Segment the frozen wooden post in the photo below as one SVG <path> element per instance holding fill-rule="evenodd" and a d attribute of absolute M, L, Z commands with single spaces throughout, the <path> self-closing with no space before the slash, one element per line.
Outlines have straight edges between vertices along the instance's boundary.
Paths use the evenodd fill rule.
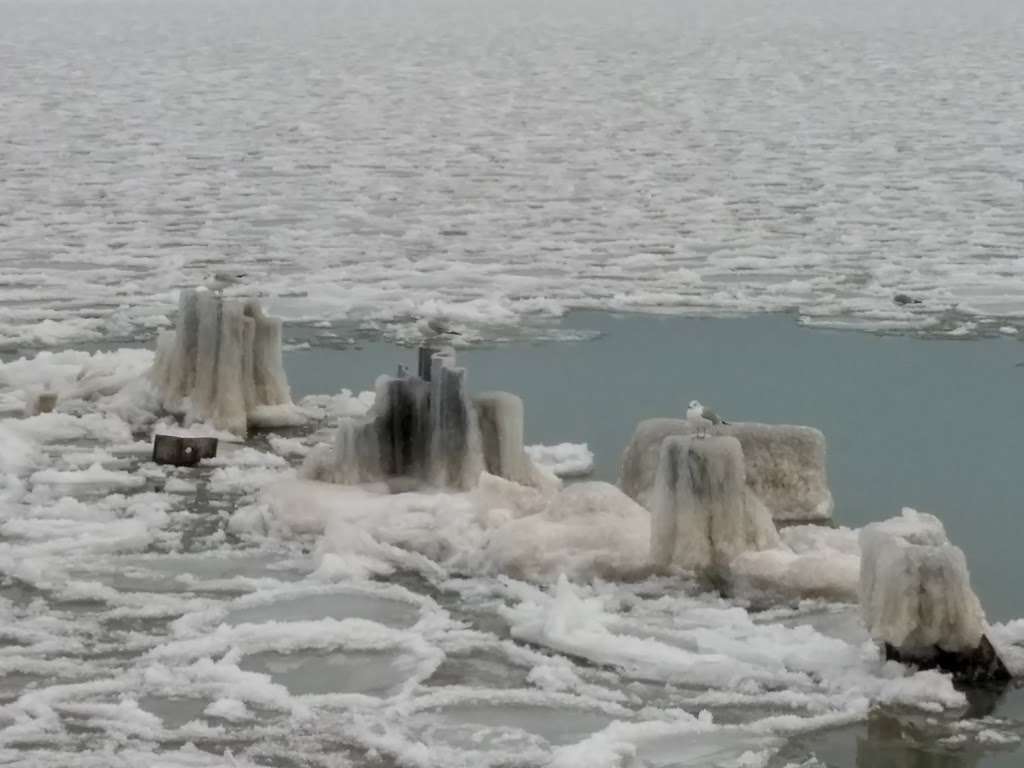
<path fill-rule="evenodd" d="M 715 435 L 736 437 L 742 449 L 747 487 L 763 502 L 776 522 L 824 522 L 832 517 L 833 499 L 827 482 L 825 437 L 819 430 L 803 426 L 733 423 L 715 427 Z M 620 486 L 625 493 L 650 510 L 661 447 L 667 438 L 694 434 L 695 427 L 683 419 L 656 418 L 640 422 L 622 457 L 620 472 Z"/>
<path fill-rule="evenodd" d="M 286 423 L 295 418 L 282 361 L 281 321 L 265 315 L 257 302 L 229 300 L 205 290 L 188 289 L 181 293 L 176 331 L 160 334 L 152 376 L 159 390 L 163 407 L 192 421 L 212 421 L 215 427 L 245 436 L 251 424 L 266 425 L 267 419 L 284 418 Z"/>
<path fill-rule="evenodd" d="M 524 484 L 530 484 L 533 479 L 533 468 L 524 451 L 524 408 L 522 398 L 507 392 L 485 392 L 473 398 L 481 437 L 481 444 L 485 467 L 489 473 Z"/>
<path fill-rule="evenodd" d="M 196 466 L 203 458 L 215 458 L 219 441 L 215 438 L 203 437 L 184 437 L 164 435 L 155 435 L 153 451 L 153 461 L 158 464 L 167 464 L 177 466 Z"/>
<path fill-rule="evenodd" d="M 468 446 L 469 414 L 464 397 L 465 370 L 438 363 L 442 356 L 436 355 L 432 369 L 430 402 L 432 431 L 432 465 L 435 484 L 446 487 L 463 487 L 463 472 Z"/>
<path fill-rule="evenodd" d="M 778 534 L 764 505 L 748 490 L 743 451 L 736 437 L 669 437 L 662 444 L 655 483 L 652 509 L 651 548 L 652 565 L 662 568 L 675 566 L 698 571 L 715 581 L 728 579 L 730 562 L 745 551 L 760 550 L 779 545 Z"/>
<path fill-rule="evenodd" d="M 56 407 L 58 400 L 58 394 L 50 392 L 45 392 L 37 395 L 33 404 L 32 415 L 38 415 L 52 412 Z"/>
<path fill-rule="evenodd" d="M 380 470 L 384 477 L 412 477 L 427 479 L 430 452 L 431 418 L 429 402 L 429 385 L 418 378 L 407 377 L 383 380 L 378 386 L 378 397 L 381 403 L 380 410 L 374 421 L 376 430 Z"/>
<path fill-rule="evenodd" d="M 381 376 L 376 382 L 376 401 L 369 415 L 358 419 L 341 419 L 333 450 L 311 452 L 302 469 L 303 477 L 331 482 L 350 483 L 399 479 L 413 480 L 440 487 L 466 490 L 475 487 L 483 470 L 522 484 L 546 488 L 559 481 L 536 468 L 523 448 L 523 402 L 511 393 L 491 392 L 471 400 L 467 393 L 466 370 L 455 366 L 455 351 L 448 346 L 437 352 L 429 348 L 419 348 L 418 377 L 399 365 L 399 377 Z"/>
<path fill-rule="evenodd" d="M 418 375 L 421 380 L 428 382 L 431 380 L 431 371 L 433 355 L 439 350 L 428 347 L 420 347 L 418 350 Z"/>
<path fill-rule="evenodd" d="M 1009 672 L 985 633 L 987 626 L 983 609 L 971 586 L 965 555 L 960 549 L 949 542 L 943 525 L 936 517 L 905 509 L 901 517 L 865 526 L 859 535 L 861 551 L 860 604 L 867 628 L 872 637 L 883 646 L 886 658 L 924 668 L 939 668 L 952 674 L 958 681 L 972 682 L 1009 680 Z"/>

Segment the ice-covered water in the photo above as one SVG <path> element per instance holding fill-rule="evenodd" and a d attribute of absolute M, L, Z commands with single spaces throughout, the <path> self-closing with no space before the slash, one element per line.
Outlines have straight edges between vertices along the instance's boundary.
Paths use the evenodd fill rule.
<path fill-rule="evenodd" d="M 593 336 L 549 323 L 575 307 L 681 314 L 792 310 L 806 323 L 925 331 L 962 337 L 995 330 L 1014 336 L 1022 317 L 1024 205 L 1021 8 L 1011 0 L 688 0 L 523 0 L 270 1 L 0 0 L 0 350 L 138 341 L 169 325 L 178 290 L 221 270 L 248 276 L 226 293 L 262 292 L 276 314 L 325 325 L 291 341 L 308 392 L 363 385 L 395 363 L 392 346 L 347 356 L 300 349 L 362 337 L 418 338 L 417 315 L 447 315 L 471 340 Z M 150 464 L 145 393 L 132 383 L 152 360 L 145 350 L 88 356 L 76 351 L 4 366 L 0 384 L 0 763 L 22 766 L 479 766 L 776 768 L 860 765 L 1017 766 L 1024 726 L 1019 690 L 957 692 L 946 677 L 881 663 L 851 605 L 800 602 L 752 613 L 684 578 L 534 584 L 494 572 L 486 526 L 502 524 L 455 495 L 401 500 L 353 493 L 268 507 L 317 437 L 296 431 L 223 447 L 216 464 L 180 471 Z M 548 349 L 531 359 L 481 350 L 471 380 L 527 394 L 529 438 L 553 467 L 608 476 L 633 420 L 670 411 L 694 396 L 768 420 L 806 420 L 831 434 L 840 524 L 888 516 L 905 500 L 942 514 L 975 570 L 975 584 L 1000 621 L 1020 615 L 1013 586 L 1015 359 L 1010 340 L 950 348 L 858 336 L 845 347 L 820 334 L 807 348 L 790 344 L 774 322 L 707 334 L 651 322 L 589 356 Z M 28 397 L 59 390 L 59 413 L 24 418 Z M 964 395 L 998 413 L 1002 428 L 955 410 Z M 333 416 L 365 410 L 367 397 L 317 401 Z M 1024 621 L 993 626 L 998 644 L 1024 643 Z M 875 390 L 907 421 L 871 422 Z"/>
<path fill-rule="evenodd" d="M 413 333 L 409 315 L 444 312 L 486 338 L 508 334 L 507 326 L 581 307 L 669 312 L 795 310 L 809 322 L 970 332 L 1021 317 L 1024 175 L 1021 10 L 1016 0 L 690 0 L 523 0 L 397 0 L 381 3 L 243 0 L 2 0 L 0 32 L 0 344 L 50 343 L 134 333 L 165 325 L 178 288 L 217 270 L 242 271 L 286 318 L 345 318 L 386 323 L 396 337 Z M 896 293 L 923 303 L 897 305 Z"/>
<path fill-rule="evenodd" d="M 753 613 L 681 576 L 628 581 L 520 580 L 493 570 L 488 525 L 502 526 L 502 510 L 477 510 L 467 494 L 378 494 L 332 486 L 315 491 L 295 481 L 295 466 L 312 443 L 332 438 L 330 428 L 254 436 L 246 446 L 228 443 L 210 466 L 178 470 L 149 463 L 144 391 L 130 381 L 153 356 L 131 349 L 110 353 L 68 352 L 0 365 L 0 471 L 0 758 L 13 765 L 274 765 L 493 766 L 770 768 L 855 765 L 860 762 L 991 768 L 1017 764 L 1024 728 L 1019 691 L 956 691 L 946 676 L 883 664 L 854 605 L 796 601 Z M 523 391 L 546 426 L 526 435 L 589 439 L 600 471 L 613 447 L 594 421 L 611 419 L 603 398 L 613 396 L 631 419 L 612 375 L 582 403 L 570 402 L 578 390 L 548 358 L 552 353 L 581 369 L 621 357 L 636 333 L 655 339 L 663 332 L 677 338 L 699 324 L 705 343 L 725 343 L 737 323 L 764 349 L 753 328 L 759 321 L 587 317 L 580 325 L 607 333 L 602 341 L 482 350 L 463 356 L 476 378 L 534 374 L 535 388 Z M 411 354 L 389 344 L 355 351 L 292 352 L 286 358 L 298 399 L 316 380 L 355 384 Z M 877 371 L 879 362 L 855 346 L 863 339 L 886 347 L 898 340 L 790 328 L 789 333 L 821 340 L 837 353 L 854 350 Z M 19 409 L 41 380 L 62 393 L 57 413 L 25 418 Z M 334 417 L 366 410 L 370 398 L 341 396 L 300 401 Z M 1004 648 L 1024 641 L 1019 620 L 995 624 L 992 636 Z M 907 342 L 926 349 L 987 350 L 998 342 Z M 654 387 L 648 405 L 668 408 L 691 397 Z M 717 362 L 690 380 L 697 386 L 732 380 Z M 731 411 L 755 406 L 726 385 L 716 400 Z M 988 511 L 980 511 L 973 526 L 992 538 Z M 657 343 L 678 355 L 693 342 Z M 768 334 L 783 334 L 776 319 L 762 325 Z M 992 546 L 997 571 L 1003 549 Z"/>

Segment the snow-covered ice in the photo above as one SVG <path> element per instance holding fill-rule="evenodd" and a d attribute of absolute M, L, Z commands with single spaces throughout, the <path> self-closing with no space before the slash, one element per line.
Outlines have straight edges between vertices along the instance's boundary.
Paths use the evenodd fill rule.
<path fill-rule="evenodd" d="M 781 7 L 698 4 L 699 24 L 671 3 L 644 1 L 642 14 L 609 2 L 592 15 L 563 2 L 536 8 L 528 30 L 516 8 L 490 0 L 454 7 L 434 2 L 412 9 L 303 17 L 271 4 L 239 18 L 231 3 L 213 2 L 205 29 L 219 29 L 217 57 L 188 6 L 164 1 L 127 11 L 133 34 L 120 36 L 90 4 L 54 16 L 35 3 L 6 18 L 0 44 L 19 48 L 9 61 L 0 200 L 4 278 L 0 290 L 0 345 L 52 345 L 166 329 L 182 284 L 202 284 L 218 271 L 246 273 L 226 294 L 263 293 L 285 319 L 367 321 L 400 339 L 419 340 L 418 317 L 443 317 L 478 338 L 496 338 L 577 307 L 657 312 L 797 311 L 806 322 L 843 327 L 953 330 L 970 317 L 977 332 L 1020 323 L 1021 161 L 1013 140 L 1023 109 L 1005 90 L 1020 79 L 1013 3 L 984 0 L 985 12 L 912 0 L 908 7 L 872 0 Z M 339 91 L 326 72 L 348 71 L 352 86 Z M 65 106 L 60 120 L 45 119 L 52 99 Z M 157 98 L 185 90 L 189 99 Z M 921 303 L 896 303 L 902 293 Z"/>
<path fill-rule="evenodd" d="M 797 4 L 604 2 L 585 14 L 573 3 L 496 3 L 336 4 L 312 14 L 293 4 L 206 3 L 198 25 L 195 4 L 155 3 L 103 3 L 6 3 L 0 31 L 4 116 L 0 130 L 0 349 L 6 355 L 89 342 L 101 351 L 54 351 L 0 363 L 0 762 L 29 766 L 212 768 L 299 764 L 588 768 L 783 766 L 794 738 L 898 710 L 934 719 L 929 750 L 1010 749 L 1024 732 L 1013 719 L 959 719 L 969 704 L 947 675 L 883 661 L 850 602 L 861 562 L 857 531 L 797 526 L 780 530 L 778 546 L 739 554 L 728 566 L 737 592 L 773 595 L 767 610 L 705 592 L 689 573 L 645 574 L 650 513 L 602 484 L 525 488 L 485 475 L 471 492 L 394 493 L 384 486 L 340 487 L 299 480 L 298 465 L 327 435 L 299 430 L 224 451 L 217 464 L 182 472 L 148 462 L 160 394 L 142 375 L 154 362 L 150 350 L 105 350 L 111 341 L 149 339 L 171 328 L 182 290 L 224 270 L 247 274 L 223 292 L 239 302 L 257 295 L 276 317 L 314 322 L 341 342 L 355 326 L 410 343 L 422 340 L 421 317 L 448 317 L 470 343 L 553 334 L 548 325 L 574 308 L 687 314 L 786 311 L 813 325 L 1013 336 L 1022 324 L 1020 99 L 1008 97 L 1022 78 L 1016 4 L 822 0 Z M 298 404 L 333 436 L 339 418 L 363 418 L 377 397 L 374 392 L 311 396 Z M 1018 673 L 1024 670 L 1024 626 L 1015 620 L 987 628 Z M 551 456 L 556 473 L 583 473 L 587 454 L 562 447 Z M 57 412 L 24 417 L 42 391 L 58 394 Z M 253 423 L 288 423 L 296 411 L 253 410 Z M 825 765 L 804 753 L 792 765 Z"/>

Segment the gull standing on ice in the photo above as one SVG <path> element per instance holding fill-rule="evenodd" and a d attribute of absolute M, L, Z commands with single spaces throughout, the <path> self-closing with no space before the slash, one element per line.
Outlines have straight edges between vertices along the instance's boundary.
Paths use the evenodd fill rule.
<path fill-rule="evenodd" d="M 730 423 L 719 417 L 715 411 L 708 407 L 704 406 L 697 400 L 690 401 L 686 415 L 686 419 L 690 424 L 696 428 L 698 437 L 706 437 L 707 431 L 709 427 Z"/>

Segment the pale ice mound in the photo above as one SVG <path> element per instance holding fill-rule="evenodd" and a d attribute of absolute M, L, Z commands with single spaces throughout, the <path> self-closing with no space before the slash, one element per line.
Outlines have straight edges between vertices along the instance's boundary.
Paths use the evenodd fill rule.
<path fill-rule="evenodd" d="M 781 546 L 761 550 L 743 552 L 729 564 L 729 586 L 735 594 L 762 602 L 796 597 L 805 598 L 819 598 L 854 603 L 858 598 L 861 559 L 857 531 L 846 528 L 832 528 L 818 525 L 787 526 L 779 531 Z"/>
<path fill-rule="evenodd" d="M 648 570 L 651 520 L 650 514 L 612 485 L 600 482 L 574 483 L 551 497 L 543 511 L 508 521 L 490 534 L 485 555 L 496 572 L 539 580 L 553 580 L 563 573 L 576 580 L 589 580 L 596 576 L 612 579 L 634 577 Z"/>
<path fill-rule="evenodd" d="M 594 455 L 586 443 L 562 443 L 555 445 L 532 445 L 525 448 L 526 452 L 537 465 L 560 477 L 584 477 L 590 475 L 594 467 Z"/>

